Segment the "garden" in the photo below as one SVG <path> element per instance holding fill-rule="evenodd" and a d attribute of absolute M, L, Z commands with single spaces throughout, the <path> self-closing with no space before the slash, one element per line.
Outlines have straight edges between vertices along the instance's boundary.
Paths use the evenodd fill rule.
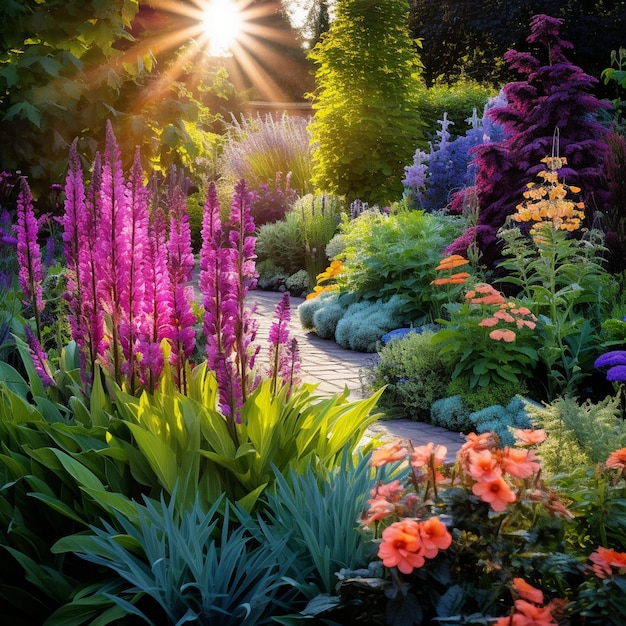
<path fill-rule="evenodd" d="M 572 45 L 560 36 L 563 20 L 538 13 L 530 20 L 527 51 L 509 50 L 503 60 L 517 78 L 497 88 L 464 78 L 451 86 L 423 87 L 415 46 L 405 27 L 406 3 L 339 0 L 329 30 L 310 51 L 316 78 L 312 117 L 230 115 L 223 134 L 179 128 L 213 148 L 145 160 L 141 147 L 128 150 L 114 115 L 103 121 L 103 137 L 73 139 L 62 165 L 63 179 L 41 195 L 42 175 L 8 169 L 0 175 L 0 615 L 5 625 L 79 626 L 83 624 L 350 625 L 624 626 L 626 620 L 626 74 L 626 49 L 613 51 L 601 76 L 592 77 L 571 61 Z M 293 316 L 310 332 L 351 350 L 372 353 L 373 365 L 363 372 L 364 399 L 322 394 L 299 378 L 298 344 L 288 330 Z M 388 443 L 363 437 L 372 422 L 397 418 L 431 423 L 466 435 L 454 459 L 437 441 L 420 447 L 404 440 Z M 267 339 L 262 342 L 251 296 L 256 288 L 282 292 Z M 365 35 L 386 42 L 377 50 L 357 50 L 352 42 Z M 600 80 L 617 94 L 613 101 L 594 95 Z M 306 297 L 294 312 L 289 296 Z"/>

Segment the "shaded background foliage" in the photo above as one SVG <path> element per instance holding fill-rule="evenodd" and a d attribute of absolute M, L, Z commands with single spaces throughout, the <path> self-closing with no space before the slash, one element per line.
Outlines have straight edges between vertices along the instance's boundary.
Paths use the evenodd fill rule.
<path fill-rule="evenodd" d="M 423 39 L 423 47 L 419 54 L 423 65 L 423 76 L 428 87 L 438 81 L 450 82 L 463 75 L 478 81 L 498 85 L 515 78 L 501 60 L 508 49 L 527 50 L 526 40 L 529 20 L 533 15 L 543 13 L 566 20 L 561 33 L 563 38 L 575 43 L 571 61 L 593 76 L 598 76 L 608 64 L 611 50 L 624 46 L 623 30 L 626 19 L 626 2 L 612 0 L 594 0 L 581 2 L 576 0 L 529 0 L 523 3 L 507 0 L 410 0 L 410 30 L 412 37 Z"/>

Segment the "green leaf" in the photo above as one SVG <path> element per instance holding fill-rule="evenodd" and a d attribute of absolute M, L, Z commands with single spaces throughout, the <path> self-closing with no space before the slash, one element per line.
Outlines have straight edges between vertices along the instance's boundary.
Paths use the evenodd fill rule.
<path fill-rule="evenodd" d="M 145 430 L 142 426 L 128 422 L 128 427 L 131 431 L 136 441 L 139 448 L 147 460 L 163 486 L 170 494 L 173 493 L 177 478 L 178 468 L 176 456 L 172 449 L 157 436 L 152 433 Z"/>
<path fill-rule="evenodd" d="M 29 121 L 39 129 L 41 129 L 41 120 L 42 112 L 35 106 L 28 102 L 20 102 L 9 107 L 2 120 L 10 121 L 17 117 L 18 118 L 25 119 Z"/>

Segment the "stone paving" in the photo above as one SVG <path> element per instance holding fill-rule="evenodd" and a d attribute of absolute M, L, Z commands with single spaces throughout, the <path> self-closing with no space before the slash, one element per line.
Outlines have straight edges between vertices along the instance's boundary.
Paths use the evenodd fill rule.
<path fill-rule="evenodd" d="M 341 347 L 333 341 L 319 338 L 315 333 L 304 331 L 300 325 L 297 307 L 305 300 L 290 296 L 291 314 L 290 333 L 297 339 L 300 353 L 301 367 L 300 375 L 303 382 L 316 383 L 319 393 L 330 394 L 341 393 L 347 385 L 351 399 L 363 398 L 365 393 L 362 382 L 363 375 L 368 367 L 372 367 L 375 361 L 375 355 L 348 350 Z M 464 437 L 460 434 L 432 425 L 405 419 L 378 420 L 368 430 L 367 437 L 377 437 L 384 441 L 407 439 L 417 446 L 432 442 L 444 445 L 448 448 L 448 458 L 452 458 L 464 441 Z M 256 318 L 259 322 L 258 339 L 262 346 L 261 351 L 262 355 L 274 314 L 275 308 L 283 295 L 275 292 L 253 291 L 248 295 L 248 302 L 252 305 L 256 305 Z"/>

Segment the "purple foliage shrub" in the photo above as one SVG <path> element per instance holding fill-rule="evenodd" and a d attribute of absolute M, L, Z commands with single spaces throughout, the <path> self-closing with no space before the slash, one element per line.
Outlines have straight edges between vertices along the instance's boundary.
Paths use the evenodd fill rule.
<path fill-rule="evenodd" d="M 478 222 L 474 230 L 483 263 L 494 263 L 500 251 L 496 233 L 519 203 L 527 183 L 533 181 L 537 172 L 542 168 L 541 159 L 552 153 L 556 130 L 559 136 L 558 151 L 568 162 L 559 172 L 559 177 L 582 189 L 581 199 L 589 209 L 603 207 L 608 198 L 604 174 L 604 165 L 607 155 L 606 130 L 596 119 L 598 113 L 609 105 L 597 99 L 590 91 L 597 81 L 568 60 L 564 52 L 573 45 L 558 36 L 562 20 L 544 15 L 535 15 L 530 22 L 531 33 L 527 41 L 545 48 L 548 57 L 545 63 L 529 53 L 510 50 L 505 55 L 505 62 L 522 76 L 522 80 L 507 84 L 504 88 L 507 106 L 491 109 L 489 118 L 504 128 L 506 138 L 500 142 L 491 142 L 476 148 L 476 194 L 479 204 Z M 446 254 L 465 254 L 467 242 L 472 238 L 467 233 L 447 247 Z"/>

